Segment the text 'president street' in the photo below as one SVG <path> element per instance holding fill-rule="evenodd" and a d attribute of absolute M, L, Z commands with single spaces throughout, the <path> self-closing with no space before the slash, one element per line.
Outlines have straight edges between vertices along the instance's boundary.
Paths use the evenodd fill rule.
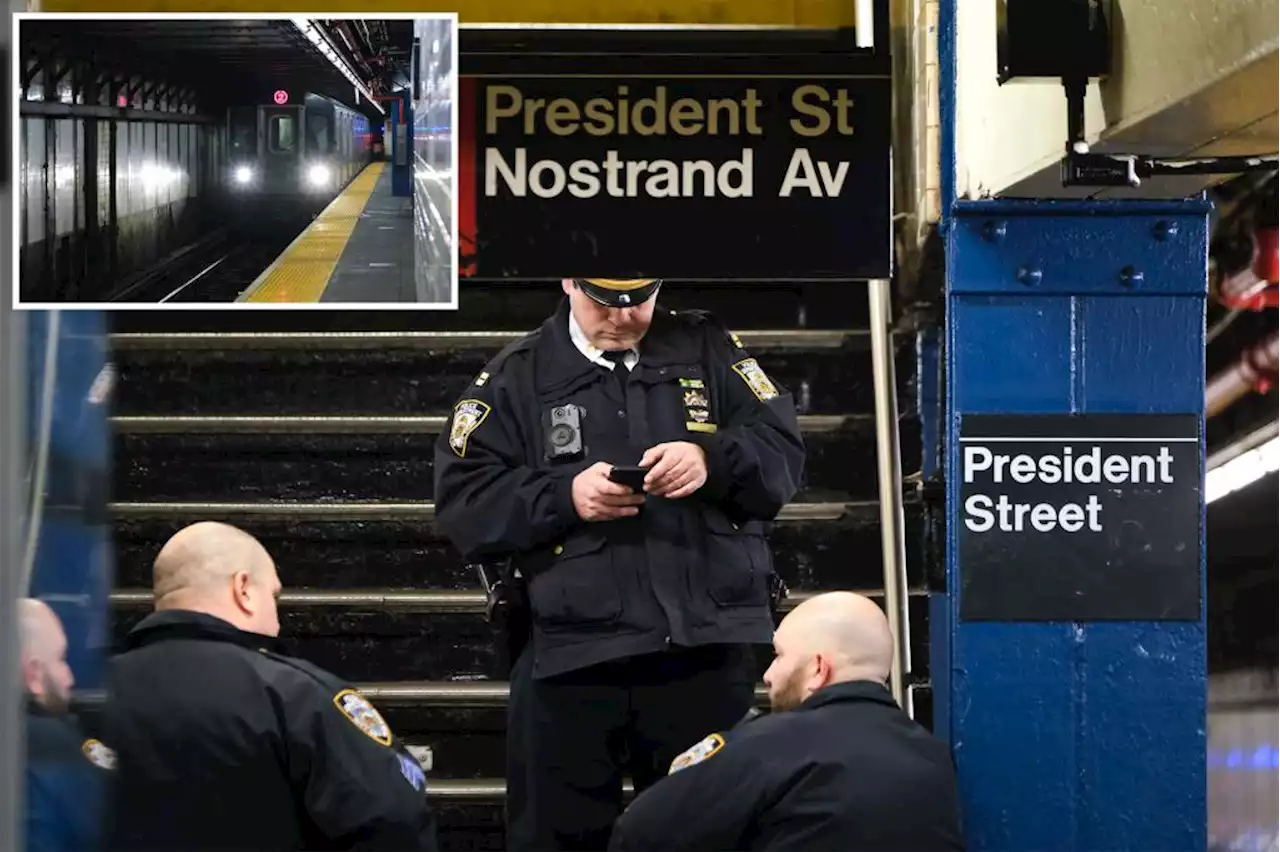
<path fill-rule="evenodd" d="M 1000 532 L 1051 531 L 1102 533 L 1106 525 L 1100 493 L 1104 490 L 1124 485 L 1147 485 L 1159 488 L 1175 483 L 1171 468 L 1174 458 L 1168 446 L 1161 445 L 1151 453 L 1106 453 L 1100 445 L 1075 448 L 1068 446 L 1041 453 L 1000 454 L 985 446 L 970 444 L 963 447 L 963 484 L 990 489 L 989 493 L 971 493 L 964 502 L 964 524 L 969 531 L 981 534 L 995 529 Z M 1011 486 L 1097 485 L 1097 489 L 1082 501 L 1015 501 L 999 490 Z"/>

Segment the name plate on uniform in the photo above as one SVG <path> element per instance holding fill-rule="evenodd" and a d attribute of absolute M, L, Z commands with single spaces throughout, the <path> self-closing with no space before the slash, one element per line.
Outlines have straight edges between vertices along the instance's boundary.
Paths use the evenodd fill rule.
<path fill-rule="evenodd" d="M 890 275 L 890 78 L 887 61 L 791 44 L 786 52 L 736 56 L 720 42 L 674 44 L 660 33 L 616 47 L 590 47 L 590 55 L 538 53 L 543 42 L 532 36 L 525 56 L 503 62 L 488 54 L 468 53 L 465 37 L 460 86 L 459 223 L 462 274 L 477 278 L 646 277 L 723 280 L 870 279 Z"/>
<path fill-rule="evenodd" d="M 963 415 L 959 453 L 960 499 L 955 524 L 958 532 L 961 619 L 1006 621 L 1193 620 L 1200 618 L 1203 554 L 1200 416 L 1192 415 Z"/>

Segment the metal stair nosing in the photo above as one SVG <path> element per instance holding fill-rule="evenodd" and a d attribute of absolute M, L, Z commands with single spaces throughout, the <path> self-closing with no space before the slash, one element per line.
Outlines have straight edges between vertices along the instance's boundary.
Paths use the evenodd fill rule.
<path fill-rule="evenodd" d="M 438 434 L 444 429 L 449 419 L 447 415 L 364 415 L 356 416 L 334 415 L 119 415 L 110 418 L 110 423 L 117 434 L 330 434 L 353 435 L 392 434 Z M 816 434 L 835 432 L 843 429 L 870 426 L 874 421 L 873 414 L 849 415 L 800 415 L 798 419 L 803 432 Z"/>
<path fill-rule="evenodd" d="M 404 681 L 400 682 L 376 682 L 354 683 L 355 689 L 368 699 L 382 705 L 393 706 L 402 704 L 470 708 L 499 708 L 505 706 L 509 695 L 509 683 L 505 681 L 480 681 L 460 682 L 438 681 Z M 106 699 L 103 690 L 77 690 L 74 694 L 74 703 L 79 706 L 101 705 Z M 768 703 L 767 689 L 760 683 L 755 688 L 755 699 L 758 704 Z M 911 689 L 930 688 L 928 680 L 915 680 L 909 684 Z"/>
<path fill-rule="evenodd" d="M 279 607 L 287 609 L 318 607 L 335 607 L 350 608 L 371 607 L 385 610 L 438 613 L 482 614 L 486 613 L 486 594 L 480 590 L 351 589 L 345 590 L 303 589 L 285 590 L 278 598 Z M 141 588 L 123 588 L 112 591 L 109 596 L 110 604 L 117 608 L 127 609 L 151 606 L 154 599 L 151 591 Z M 783 599 L 781 609 L 788 611 L 821 592 L 801 591 L 790 593 Z M 849 590 L 864 596 L 874 598 L 884 597 L 884 590 L 869 588 Z M 908 589 L 909 596 L 927 596 L 927 590 L 923 588 Z"/>
<path fill-rule="evenodd" d="M 112 351 L 213 350 L 233 351 L 302 349 L 331 351 L 368 349 L 375 350 L 408 349 L 446 350 L 500 348 L 525 336 L 529 331 L 334 331 L 330 332 L 127 332 L 110 334 L 109 343 Z M 748 350 L 790 348 L 813 349 L 839 349 L 849 341 L 869 339 L 871 331 L 858 329 L 823 330 L 807 329 L 755 329 L 736 332 Z"/>
<path fill-rule="evenodd" d="M 428 521 L 434 519 L 435 507 L 434 501 L 368 501 L 312 502 L 277 501 L 246 502 L 190 501 L 154 501 L 150 502 L 113 502 L 108 505 L 109 512 L 119 518 L 187 518 L 204 519 L 236 517 L 283 518 L 297 520 L 411 520 Z M 838 520 L 853 508 L 877 505 L 875 500 L 788 503 L 775 519 L 781 523 L 805 521 Z"/>

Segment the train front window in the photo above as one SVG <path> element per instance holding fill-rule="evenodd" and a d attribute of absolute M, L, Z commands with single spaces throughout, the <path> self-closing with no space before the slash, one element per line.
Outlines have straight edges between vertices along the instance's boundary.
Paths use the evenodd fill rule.
<path fill-rule="evenodd" d="M 273 153 L 293 153 L 296 145 L 296 130 L 294 117 L 290 115 L 274 115 L 271 119 L 269 127 L 269 145 Z"/>
<path fill-rule="evenodd" d="M 257 156 L 257 108 L 235 108 L 231 111 L 230 128 L 230 143 L 233 154 L 240 157 Z"/>

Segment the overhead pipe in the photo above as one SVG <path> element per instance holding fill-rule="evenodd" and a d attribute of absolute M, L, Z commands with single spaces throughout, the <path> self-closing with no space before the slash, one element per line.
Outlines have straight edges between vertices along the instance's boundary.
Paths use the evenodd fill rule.
<path fill-rule="evenodd" d="M 1214 377 L 1207 383 L 1205 400 L 1206 418 L 1216 416 L 1240 398 L 1255 390 L 1265 392 L 1275 382 L 1280 364 L 1280 333 L 1272 333 L 1269 338 L 1257 345 L 1246 350 L 1235 365 Z"/>

